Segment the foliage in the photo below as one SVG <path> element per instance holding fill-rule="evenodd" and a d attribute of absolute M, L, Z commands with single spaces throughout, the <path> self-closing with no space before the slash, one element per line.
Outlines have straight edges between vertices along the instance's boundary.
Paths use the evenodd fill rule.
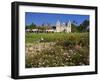
<path fill-rule="evenodd" d="M 83 47 L 83 48 L 76 49 L 70 50 L 67 49 L 65 53 L 65 49 L 61 49 L 63 48 L 59 46 L 54 46 L 56 47 L 53 47 L 49 49 L 45 49 L 40 52 L 32 57 L 33 56 L 29 56 L 27 60 L 26 58 L 26 66 L 27 68 L 36 67 L 51 67 L 66 66 L 73 66 L 84 65 L 88 65 L 89 63 L 89 57 L 88 48 Z"/>
<path fill-rule="evenodd" d="M 33 22 L 31 25 L 27 25 L 26 28 L 27 29 L 33 29 L 37 28 L 35 24 Z"/>
<path fill-rule="evenodd" d="M 83 23 L 82 22 L 78 28 L 78 31 L 81 32 L 87 32 L 88 31 L 87 27 L 89 27 L 89 20 L 84 20 Z"/>
<path fill-rule="evenodd" d="M 71 31 L 74 32 L 78 32 L 78 26 L 76 26 L 73 22 L 71 25 Z"/>
<path fill-rule="evenodd" d="M 26 54 L 26 68 L 39 67 L 49 67 L 66 66 L 74 66 L 85 65 L 89 65 L 89 33 L 37 33 L 39 34 L 31 33 L 26 33 L 26 39 L 25 37 L 26 43 L 26 48 L 32 48 L 33 51 L 28 50 L 28 52 Z M 42 47 L 42 50 L 36 50 L 40 47 Z M 44 39 L 42 40 L 41 41 L 41 36 Z M 27 44 L 30 44 L 28 47 Z M 53 45 L 51 44 L 52 42 L 53 44 Z M 47 44 L 49 43 L 50 45 Z M 37 44 L 37 48 L 36 46 Z M 47 45 L 44 45 L 45 44 Z"/>

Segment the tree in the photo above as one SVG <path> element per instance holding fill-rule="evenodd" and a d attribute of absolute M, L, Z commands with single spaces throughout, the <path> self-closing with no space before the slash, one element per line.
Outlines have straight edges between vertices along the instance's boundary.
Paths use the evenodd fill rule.
<path fill-rule="evenodd" d="M 30 26 L 26 25 L 25 29 L 29 29 Z"/>
<path fill-rule="evenodd" d="M 77 30 L 78 26 L 76 26 L 73 22 L 71 25 L 72 28 L 71 29 L 72 32 L 78 32 L 78 28 Z"/>
<path fill-rule="evenodd" d="M 36 27 L 37 26 L 33 23 L 30 25 L 30 29 L 35 29 Z"/>
<path fill-rule="evenodd" d="M 77 24 L 77 23 L 74 19 L 73 24 Z"/>
<path fill-rule="evenodd" d="M 89 20 L 84 20 L 80 25 L 78 28 L 79 32 L 87 32 L 87 30 L 88 32 L 87 27 L 89 27 Z"/>
<path fill-rule="evenodd" d="M 31 29 L 29 30 L 35 29 L 38 27 L 33 23 L 29 25 L 26 25 L 25 29 Z"/>
<path fill-rule="evenodd" d="M 45 24 L 46 23 L 42 23 L 41 27 L 42 25 L 44 28 Z"/>

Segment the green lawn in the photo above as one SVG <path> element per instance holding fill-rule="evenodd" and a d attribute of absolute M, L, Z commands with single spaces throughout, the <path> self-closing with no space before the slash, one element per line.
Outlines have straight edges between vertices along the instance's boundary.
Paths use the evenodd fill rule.
<path fill-rule="evenodd" d="M 84 40 L 84 42 L 87 41 L 88 42 L 89 37 L 88 33 L 37 33 L 39 34 L 33 33 L 26 33 L 25 39 L 26 41 L 26 43 L 33 43 L 41 40 L 41 38 L 43 38 L 43 42 L 50 42 L 63 41 L 67 41 L 65 40 L 69 41 L 68 40 L 74 41 L 78 41 L 76 42 Z"/>

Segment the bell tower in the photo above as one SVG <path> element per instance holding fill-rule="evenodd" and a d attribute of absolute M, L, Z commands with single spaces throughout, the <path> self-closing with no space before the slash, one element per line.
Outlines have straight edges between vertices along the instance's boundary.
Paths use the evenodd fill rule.
<path fill-rule="evenodd" d="M 68 33 L 71 32 L 71 22 L 70 19 L 67 25 L 67 31 Z"/>
<path fill-rule="evenodd" d="M 61 25 L 59 19 L 56 23 L 56 32 L 60 32 L 60 27 Z"/>

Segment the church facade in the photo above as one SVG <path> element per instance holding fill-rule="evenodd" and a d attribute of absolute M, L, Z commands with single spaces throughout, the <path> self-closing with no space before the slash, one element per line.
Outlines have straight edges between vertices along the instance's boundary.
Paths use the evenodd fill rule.
<path fill-rule="evenodd" d="M 69 23 L 68 21 L 67 25 L 64 23 L 60 23 L 59 19 L 56 23 L 56 31 L 54 32 L 65 32 L 70 33 L 71 31 L 71 21 L 69 19 Z"/>

